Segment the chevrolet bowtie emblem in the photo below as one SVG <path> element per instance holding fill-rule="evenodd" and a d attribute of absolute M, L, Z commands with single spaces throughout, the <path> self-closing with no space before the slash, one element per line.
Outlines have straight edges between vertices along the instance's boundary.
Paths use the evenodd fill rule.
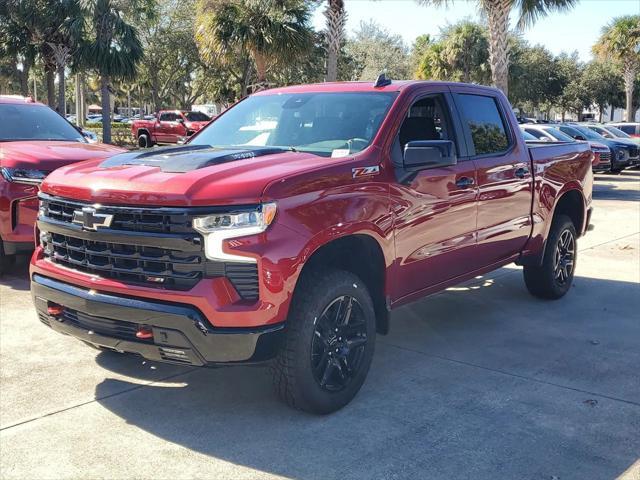
<path fill-rule="evenodd" d="M 93 230 L 97 230 L 98 227 L 104 227 L 108 228 L 111 224 L 113 219 L 113 215 L 96 213 L 96 209 L 92 207 L 85 207 L 80 210 L 75 210 L 73 213 L 73 223 L 81 224 L 84 229 Z"/>

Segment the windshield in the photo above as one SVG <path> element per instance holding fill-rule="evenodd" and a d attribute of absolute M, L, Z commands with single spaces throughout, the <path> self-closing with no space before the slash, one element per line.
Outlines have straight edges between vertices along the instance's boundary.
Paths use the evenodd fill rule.
<path fill-rule="evenodd" d="M 597 140 L 595 141 L 601 140 L 605 137 L 587 127 L 579 126 L 572 126 L 572 128 L 573 128 L 579 132 L 588 140 Z"/>
<path fill-rule="evenodd" d="M 363 150 L 370 144 L 396 95 L 388 92 L 351 92 L 347 93 L 300 93 L 261 95 L 250 97 L 236 105 L 214 121 L 192 140 L 190 144 L 224 147 L 235 146 L 271 146 L 309 152 L 322 156 L 340 157 Z"/>
<path fill-rule="evenodd" d="M 0 104 L 0 141 L 34 140 L 45 141 L 70 141 L 85 142 L 83 136 L 69 123 L 54 111 L 44 106 L 24 104 Z"/>
<path fill-rule="evenodd" d="M 619 138 L 625 138 L 629 139 L 632 137 L 623 131 L 615 127 L 607 125 L 608 126 L 602 127 L 604 128 L 610 132 L 615 136 Z"/>
<path fill-rule="evenodd" d="M 558 141 L 573 142 L 575 141 L 575 139 L 556 128 L 545 128 L 544 130 L 546 131 Z"/>
<path fill-rule="evenodd" d="M 184 115 L 188 121 L 202 122 L 209 121 L 210 117 L 207 115 L 201 112 L 194 111 L 192 112 L 183 112 Z"/>
<path fill-rule="evenodd" d="M 534 141 L 538 139 L 530 133 L 524 130 L 520 130 L 522 131 L 523 138 L 524 138 L 526 142 L 527 140 L 532 141 L 532 140 Z"/>

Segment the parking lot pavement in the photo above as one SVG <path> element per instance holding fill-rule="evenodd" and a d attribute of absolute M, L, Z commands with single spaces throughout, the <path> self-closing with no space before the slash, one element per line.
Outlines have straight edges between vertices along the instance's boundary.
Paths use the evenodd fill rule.
<path fill-rule="evenodd" d="M 255 367 L 197 369 L 148 363 L 137 357 L 95 351 L 73 339 L 56 334 L 38 322 L 31 304 L 25 262 L 0 281 L 0 478 L 307 478 L 578 479 L 640 478 L 640 171 L 631 171 L 619 176 L 598 176 L 594 196 L 594 230 L 579 242 L 580 255 L 574 287 L 565 299 L 554 302 L 538 301 L 527 294 L 518 268 L 508 267 L 393 312 L 391 335 L 378 338 L 373 366 L 364 387 L 353 403 L 334 415 L 318 417 L 292 411 L 275 400 L 265 368 Z"/>

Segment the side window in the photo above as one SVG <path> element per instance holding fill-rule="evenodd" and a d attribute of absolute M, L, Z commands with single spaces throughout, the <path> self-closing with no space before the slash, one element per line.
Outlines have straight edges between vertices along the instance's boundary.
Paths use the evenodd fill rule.
<path fill-rule="evenodd" d="M 174 122 L 177 120 L 178 116 L 176 113 L 165 113 L 161 115 L 160 121 Z"/>
<path fill-rule="evenodd" d="M 632 135 L 636 134 L 634 125 L 618 125 L 617 128 L 630 135 Z"/>
<path fill-rule="evenodd" d="M 442 98 L 437 96 L 420 99 L 414 103 L 409 110 L 407 115 L 400 128 L 398 137 L 401 148 L 404 149 L 405 145 L 410 141 L 431 140 L 454 140 L 445 114 L 444 105 Z"/>
<path fill-rule="evenodd" d="M 496 101 L 493 97 L 468 94 L 459 94 L 458 98 L 463 123 L 469 128 L 474 146 L 476 155 L 482 155 L 494 153 L 499 153 L 505 151 L 509 145 L 509 138 L 506 132 L 504 121 L 497 106 Z"/>

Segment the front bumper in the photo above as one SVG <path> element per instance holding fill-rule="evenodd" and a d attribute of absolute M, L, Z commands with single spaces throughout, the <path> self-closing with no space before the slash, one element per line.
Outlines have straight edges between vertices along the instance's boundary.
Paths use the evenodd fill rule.
<path fill-rule="evenodd" d="M 212 328 L 197 309 L 186 305 L 147 300 L 103 293 L 75 286 L 34 273 L 31 282 L 32 295 L 39 319 L 54 330 L 92 344 L 123 352 L 135 353 L 154 361 L 200 366 L 241 363 L 255 363 L 267 360 L 275 356 L 281 344 L 284 331 L 284 324 L 255 328 Z M 136 337 L 136 333 L 142 327 L 153 332 L 152 338 L 142 339 Z M 54 315 L 48 314 L 48 306 L 63 306 L 62 313 Z"/>

